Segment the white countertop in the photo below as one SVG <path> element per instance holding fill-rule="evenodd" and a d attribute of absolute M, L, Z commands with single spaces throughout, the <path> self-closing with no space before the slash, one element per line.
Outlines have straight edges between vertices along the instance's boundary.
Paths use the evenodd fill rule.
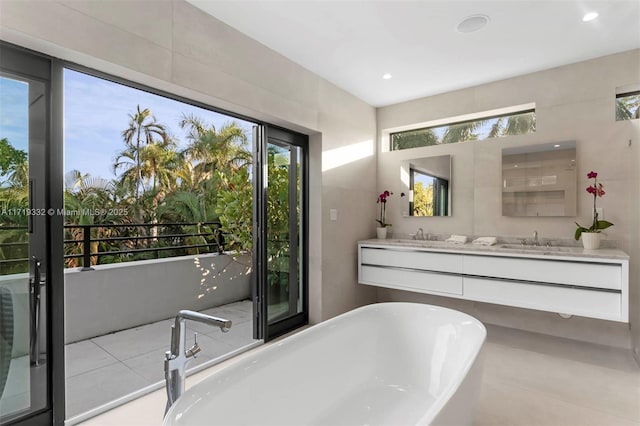
<path fill-rule="evenodd" d="M 599 260 L 603 261 L 610 260 L 628 260 L 629 256 L 620 249 L 603 248 L 595 250 L 586 250 L 581 247 L 554 246 L 550 247 L 542 246 L 522 246 L 518 244 L 511 244 L 499 243 L 493 246 L 483 246 L 474 244 L 470 242 L 463 244 L 455 244 L 442 241 L 399 239 L 371 239 L 359 241 L 360 244 L 383 246 L 394 246 L 407 249 L 414 248 L 427 251 L 457 253 L 496 256 L 518 257 L 569 260 L 566 258 L 586 258 L 593 261 Z"/>

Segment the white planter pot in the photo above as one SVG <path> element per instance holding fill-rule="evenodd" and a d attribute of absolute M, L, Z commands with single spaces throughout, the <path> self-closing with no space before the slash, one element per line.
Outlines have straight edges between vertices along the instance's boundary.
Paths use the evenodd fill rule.
<path fill-rule="evenodd" d="M 387 237 L 387 227 L 377 227 L 377 238 L 380 239 L 386 239 Z"/>
<path fill-rule="evenodd" d="M 584 249 L 590 250 L 594 250 L 600 248 L 601 238 L 601 233 L 583 232 L 581 235 L 581 237 Z"/>

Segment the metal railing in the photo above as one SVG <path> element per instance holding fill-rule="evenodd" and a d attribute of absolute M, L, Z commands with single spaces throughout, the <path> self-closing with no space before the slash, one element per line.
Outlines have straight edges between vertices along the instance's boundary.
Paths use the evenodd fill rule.
<path fill-rule="evenodd" d="M 199 253 L 223 252 L 224 248 L 224 241 L 219 222 L 188 222 L 186 223 L 155 223 L 64 225 L 65 233 L 65 263 L 70 259 L 82 259 L 82 270 L 91 270 L 92 258 L 95 264 L 100 264 L 100 258 L 107 256 L 119 256 L 118 262 L 124 261 L 143 260 L 132 258 L 138 254 L 150 253 L 155 255 L 150 258 L 161 258 L 160 253 L 170 251 L 187 254 L 188 251 L 196 249 Z M 29 242 L 20 242 L 0 243 L 0 248 L 26 246 Z M 26 262 L 29 258 L 0 259 L 0 264 Z M 27 227 L 14 226 L 8 227 L 0 227 L 0 231 L 9 230 L 27 230 Z M 198 238 L 200 243 L 188 243 L 187 238 Z M 198 232 L 184 232 L 187 227 L 195 227 Z M 78 248 L 79 253 L 68 253 L 74 245 Z M 97 250 L 91 250 L 97 242 Z"/>

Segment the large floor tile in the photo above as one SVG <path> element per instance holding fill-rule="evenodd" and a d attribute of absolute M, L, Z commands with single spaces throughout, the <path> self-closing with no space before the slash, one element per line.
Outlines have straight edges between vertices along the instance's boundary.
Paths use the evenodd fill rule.
<path fill-rule="evenodd" d="M 138 390 L 152 383 L 135 373 L 121 362 L 113 364 L 71 377 L 66 382 L 66 391 L 67 419 Z"/>
<path fill-rule="evenodd" d="M 171 328 L 173 321 L 169 320 L 162 321 L 94 338 L 90 340 L 99 346 L 117 359 L 123 360 L 144 354 L 156 349 L 164 348 L 168 348 L 170 344 Z"/>
<path fill-rule="evenodd" d="M 494 344 L 486 343 L 485 373 L 488 377 L 548 395 L 550 397 L 570 403 L 580 405 L 638 422 L 640 422 L 640 369 L 634 372 L 622 371 L 612 368 L 598 366 L 560 357 Z"/>
<path fill-rule="evenodd" d="M 610 426 L 637 425 L 639 424 L 630 420 L 596 410 L 584 405 L 573 404 L 552 397 L 545 393 L 523 388 L 503 381 L 489 379 L 484 381 L 477 412 L 474 422 L 476 426 L 501 426 L 541 426 L 545 425 L 572 426 Z"/>
<path fill-rule="evenodd" d="M 65 375 L 67 378 L 118 362 L 118 360 L 99 346 L 89 340 L 70 344 L 65 346 Z"/>
<path fill-rule="evenodd" d="M 629 372 L 638 372 L 638 365 L 634 359 L 631 351 L 615 347 L 596 344 L 525 331 L 493 325 L 487 325 L 487 341 L 496 344 L 530 351 L 581 362 Z"/>

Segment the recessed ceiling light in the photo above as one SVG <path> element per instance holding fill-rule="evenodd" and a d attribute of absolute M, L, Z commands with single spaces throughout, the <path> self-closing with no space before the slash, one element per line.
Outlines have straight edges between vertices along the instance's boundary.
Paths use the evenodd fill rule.
<path fill-rule="evenodd" d="M 585 14 L 582 19 L 583 22 L 588 22 L 593 20 L 597 18 L 600 15 L 596 12 L 589 12 Z"/>
<path fill-rule="evenodd" d="M 490 19 L 487 15 L 478 14 L 472 15 L 465 18 L 457 25 L 456 30 L 462 33 L 469 33 L 477 31 L 481 29 L 488 24 Z"/>
<path fill-rule="evenodd" d="M 389 73 L 385 73 L 382 77 L 383 79 L 388 80 L 392 78 L 392 75 Z"/>
<path fill-rule="evenodd" d="M 559 144 L 555 144 L 554 146 L 553 144 L 554 148 L 558 148 L 561 146 Z"/>
<path fill-rule="evenodd" d="M 516 164 L 515 163 L 514 168 L 518 168 L 518 165 Z"/>

